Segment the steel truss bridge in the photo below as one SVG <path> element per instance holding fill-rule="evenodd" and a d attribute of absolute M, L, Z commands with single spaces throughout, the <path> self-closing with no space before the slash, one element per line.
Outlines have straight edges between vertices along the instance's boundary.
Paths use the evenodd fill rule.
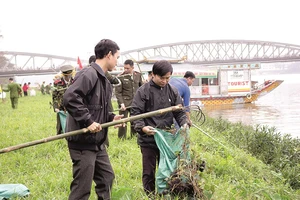
<path fill-rule="evenodd" d="M 24 52 L 4 51 L 0 51 L 0 71 L 11 71 L 34 70 L 46 70 L 59 71 L 59 67 L 65 64 L 70 64 L 74 66 L 77 66 L 77 58 L 68 57 L 53 55 L 46 54 L 32 53 Z M 86 59 L 81 61 L 83 65 L 87 63 Z"/>
<path fill-rule="evenodd" d="M 287 62 L 300 61 L 300 45 L 264 41 L 244 40 L 205 40 L 203 41 L 195 41 L 175 43 L 153 46 L 121 52 L 121 57 L 119 60 L 120 66 L 127 59 L 131 59 L 139 63 L 158 58 L 163 59 L 184 60 L 185 63 L 188 63 L 200 65 L 209 65 L 249 63 L 266 63 Z M 66 57 L 53 55 L 33 53 L 6 51 L 0 51 L 0 72 L 11 71 L 35 70 L 59 71 L 60 66 L 67 63 L 78 67 L 77 58 Z M 87 60 L 81 60 L 83 65 L 87 65 Z"/>
<path fill-rule="evenodd" d="M 285 62 L 300 61 L 300 45 L 299 45 L 263 41 L 246 40 L 207 40 L 203 41 L 197 41 L 176 43 L 154 46 L 138 49 L 122 52 L 122 60 L 133 58 L 131 59 L 142 62 L 153 57 L 159 57 L 159 56 L 176 59 L 185 59 L 185 62 L 202 65 L 228 64 L 256 62 L 265 63 Z"/>

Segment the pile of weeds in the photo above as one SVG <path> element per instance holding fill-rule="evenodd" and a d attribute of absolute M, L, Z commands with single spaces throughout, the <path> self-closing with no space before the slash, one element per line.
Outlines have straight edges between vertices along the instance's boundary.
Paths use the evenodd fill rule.
<path fill-rule="evenodd" d="M 189 163 L 185 162 L 179 162 L 178 168 L 173 172 L 169 178 L 167 178 L 167 183 L 169 192 L 171 195 L 175 195 L 181 198 L 183 198 L 187 196 L 193 197 L 199 199 L 204 199 L 203 188 L 203 183 L 199 174 L 199 173 L 203 171 L 205 167 L 205 163 L 203 160 L 201 164 L 200 164 L 196 162 L 192 161 Z"/>

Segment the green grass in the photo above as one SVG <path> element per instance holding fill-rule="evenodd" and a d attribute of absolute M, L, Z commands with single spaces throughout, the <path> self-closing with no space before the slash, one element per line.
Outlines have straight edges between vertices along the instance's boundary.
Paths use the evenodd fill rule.
<path fill-rule="evenodd" d="M 207 164 L 205 171 L 199 174 L 201 178 L 201 184 L 207 199 L 300 199 L 300 191 L 292 188 L 284 174 L 274 169 L 271 163 L 265 164 L 266 159 L 262 155 L 257 157 L 248 149 L 255 148 L 254 144 L 247 147 L 244 141 L 249 140 L 245 135 L 250 132 L 246 126 L 231 124 L 218 119 L 209 119 L 201 128 L 219 142 L 213 140 L 195 128 L 191 128 L 192 154 L 195 160 L 205 160 Z M 64 200 L 68 198 L 69 190 L 69 185 L 72 179 L 72 166 L 67 147 L 66 141 L 62 139 L 6 153 L 0 155 L 0 184 L 21 183 L 28 187 L 31 193 L 27 199 L 31 200 L 42 199 Z M 9 99 L 4 103 L 0 103 L 0 149 L 7 147 L 51 136 L 56 134 L 56 115 L 49 107 L 50 96 L 43 96 L 39 94 L 35 97 L 23 97 L 19 99 L 19 107 L 15 111 L 11 108 Z M 113 187 L 112 199 L 148 199 L 143 191 L 141 177 L 142 171 L 141 154 L 136 139 L 119 140 L 117 136 L 117 129 L 110 127 L 109 132 L 109 146 L 108 151 L 116 177 Z M 232 134 L 237 132 L 237 127 L 244 139 L 240 139 L 240 145 L 234 142 L 238 139 L 237 135 L 233 138 Z M 286 162 L 288 166 L 299 166 L 300 163 Z M 256 137 L 274 139 L 266 135 L 257 134 Z M 97 199 L 93 188 L 90 199 Z M 297 168 L 288 168 L 295 170 L 294 174 L 300 176 Z M 289 146 L 293 146 L 286 141 L 284 143 Z M 286 147 L 285 151 L 292 151 Z"/>

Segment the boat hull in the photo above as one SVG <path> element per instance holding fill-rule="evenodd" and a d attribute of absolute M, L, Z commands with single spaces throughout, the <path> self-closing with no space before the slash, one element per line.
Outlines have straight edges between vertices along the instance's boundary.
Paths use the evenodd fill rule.
<path fill-rule="evenodd" d="M 275 80 L 262 87 L 252 91 L 251 93 L 240 95 L 233 95 L 235 96 L 229 95 L 213 95 L 209 96 L 207 95 L 197 98 L 191 98 L 191 104 L 202 105 L 215 105 L 236 104 L 240 104 L 251 103 L 257 100 L 261 97 L 267 94 L 279 86 L 283 81 L 281 80 Z"/>

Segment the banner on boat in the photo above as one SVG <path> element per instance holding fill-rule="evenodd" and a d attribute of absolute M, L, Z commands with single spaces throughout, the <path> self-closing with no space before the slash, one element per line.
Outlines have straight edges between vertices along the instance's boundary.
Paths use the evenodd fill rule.
<path fill-rule="evenodd" d="M 227 72 L 228 76 L 228 92 L 229 94 L 240 93 L 249 93 L 251 89 L 251 81 L 248 72 L 243 70 L 238 70 L 234 71 L 229 71 Z"/>

